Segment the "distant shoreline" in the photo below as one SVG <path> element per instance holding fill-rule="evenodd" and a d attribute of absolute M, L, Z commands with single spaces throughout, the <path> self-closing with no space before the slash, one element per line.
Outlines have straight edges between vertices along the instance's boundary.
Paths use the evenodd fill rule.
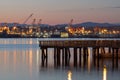
<path fill-rule="evenodd" d="M 83 35 L 75 36 L 61 37 L 60 35 L 56 35 L 48 37 L 43 37 L 31 36 L 27 36 L 15 34 L 0 34 L 0 38 L 120 38 L 120 35 L 99 35 L 95 34 L 89 35 Z"/>

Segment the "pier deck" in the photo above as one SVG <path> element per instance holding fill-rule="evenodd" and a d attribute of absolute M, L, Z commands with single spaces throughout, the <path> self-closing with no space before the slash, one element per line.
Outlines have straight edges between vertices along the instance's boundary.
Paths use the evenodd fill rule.
<path fill-rule="evenodd" d="M 120 40 L 40 40 L 39 42 L 39 46 L 42 47 L 47 47 L 51 48 L 58 47 L 107 47 L 120 48 Z"/>

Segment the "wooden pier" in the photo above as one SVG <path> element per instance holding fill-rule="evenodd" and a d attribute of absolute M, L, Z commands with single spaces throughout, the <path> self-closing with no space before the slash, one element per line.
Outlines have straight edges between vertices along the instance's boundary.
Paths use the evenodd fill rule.
<path fill-rule="evenodd" d="M 80 67 L 81 65 L 81 58 L 83 58 L 83 61 L 85 64 L 88 56 L 88 49 L 89 47 L 93 49 L 92 50 L 93 60 L 96 61 L 96 58 L 98 62 L 101 57 L 105 57 L 101 55 L 103 55 L 107 53 L 113 56 L 111 56 L 111 58 L 114 65 L 114 62 L 116 62 L 117 67 L 118 65 L 118 57 L 120 46 L 120 40 L 113 40 L 115 39 L 111 40 L 102 39 L 84 40 L 86 39 L 82 40 L 63 40 L 65 39 L 59 40 L 53 40 L 47 39 L 49 40 L 39 40 L 39 44 L 42 54 L 42 58 L 41 56 L 42 62 L 43 67 L 45 64 L 47 67 L 48 59 L 48 48 L 53 48 L 54 50 L 54 65 L 56 66 L 60 66 L 62 63 L 62 66 L 69 66 L 70 58 L 70 57 L 72 53 L 70 52 L 70 48 L 73 48 L 73 60 L 74 60 L 73 62 L 74 66 L 77 66 L 79 62 Z M 108 51 L 106 52 L 105 48 L 108 48 Z M 115 59 L 116 61 L 114 61 Z"/>

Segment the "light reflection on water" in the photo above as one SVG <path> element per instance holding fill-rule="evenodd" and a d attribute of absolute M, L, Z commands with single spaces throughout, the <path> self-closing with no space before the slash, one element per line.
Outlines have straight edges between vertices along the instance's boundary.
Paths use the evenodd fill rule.
<path fill-rule="evenodd" d="M 100 60 L 99 65 L 99 69 L 97 69 L 98 67 L 95 65 L 93 63 L 91 53 L 92 55 L 91 49 L 88 50 L 89 54 L 88 59 L 84 67 L 83 62 L 81 67 L 74 68 L 73 63 L 73 54 L 71 54 L 70 66 L 66 68 L 62 67 L 59 67 L 55 68 L 53 62 L 53 49 L 49 49 L 48 52 L 49 52 L 48 63 L 49 63 L 47 68 L 45 67 L 41 67 L 41 52 L 36 41 L 39 39 L 22 39 L 22 41 L 18 39 L 15 39 L 15 40 L 16 42 L 13 43 L 15 45 L 11 45 L 12 43 L 12 40 L 14 40 L 14 39 L 7 39 L 8 40 L 4 39 L 0 40 L 0 76 L 0 80 L 67 80 L 65 79 L 70 80 L 119 80 L 120 78 L 119 73 L 120 75 L 120 65 L 117 68 L 112 69 L 112 64 L 110 59 L 106 60 Z M 6 43 L 1 43 L 2 41 Z M 71 52 L 73 52 L 72 50 L 71 48 Z M 120 64 L 120 62 L 119 60 L 119 64 Z M 104 66 L 105 64 L 106 66 L 106 67 Z M 24 43 L 21 43 L 22 42 Z M 18 44 L 20 45 L 17 45 Z"/>
<path fill-rule="evenodd" d="M 107 80 L 107 70 L 106 65 L 104 65 L 103 72 L 103 80 Z"/>
<path fill-rule="evenodd" d="M 70 71 L 68 71 L 68 80 L 72 80 L 72 72 Z"/>

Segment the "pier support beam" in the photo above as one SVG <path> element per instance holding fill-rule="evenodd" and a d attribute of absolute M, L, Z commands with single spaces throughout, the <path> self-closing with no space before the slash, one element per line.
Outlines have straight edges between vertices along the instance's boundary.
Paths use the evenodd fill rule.
<path fill-rule="evenodd" d="M 41 48 L 42 53 L 41 58 L 41 60 L 42 58 L 41 63 L 44 68 L 45 65 L 47 68 L 48 58 L 48 53 L 47 48 Z M 45 64 L 46 62 L 46 65 Z"/>
<path fill-rule="evenodd" d="M 68 64 L 67 57 L 68 57 L 67 48 L 65 48 L 65 66 L 69 65 Z"/>
<path fill-rule="evenodd" d="M 108 53 L 111 53 L 111 47 L 108 48 Z"/>
<path fill-rule="evenodd" d="M 116 66 L 118 69 L 118 54 L 119 50 L 120 49 L 116 48 Z"/>
<path fill-rule="evenodd" d="M 79 49 L 79 66 L 81 66 L 81 46 Z"/>
<path fill-rule="evenodd" d="M 87 51 L 88 53 L 87 48 L 87 47 L 83 47 L 83 66 L 87 65 L 86 64 L 87 58 L 87 53 L 88 55 Z"/>
<path fill-rule="evenodd" d="M 62 66 L 66 65 L 65 64 L 65 48 L 62 48 Z"/>
<path fill-rule="evenodd" d="M 96 49 L 97 48 L 93 47 L 93 60 L 95 66 L 96 64 Z"/>
<path fill-rule="evenodd" d="M 60 66 L 60 48 L 57 48 L 57 66 Z"/>
<path fill-rule="evenodd" d="M 97 67 L 99 70 L 99 62 L 100 56 L 99 51 L 99 47 L 96 48 L 97 58 Z"/>
<path fill-rule="evenodd" d="M 74 66 L 77 67 L 77 48 L 74 48 Z"/>
<path fill-rule="evenodd" d="M 99 48 L 101 49 L 101 54 L 105 54 L 105 48 L 103 47 Z"/>
<path fill-rule="evenodd" d="M 115 54 L 114 48 L 112 48 L 112 67 L 114 70 L 114 52 Z"/>
<path fill-rule="evenodd" d="M 57 48 L 54 48 L 54 65 L 56 68 L 57 64 Z"/>

